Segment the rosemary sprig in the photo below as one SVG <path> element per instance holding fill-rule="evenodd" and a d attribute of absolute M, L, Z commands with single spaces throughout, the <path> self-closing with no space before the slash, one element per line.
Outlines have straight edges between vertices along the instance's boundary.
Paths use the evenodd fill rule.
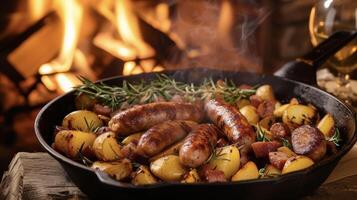
<path fill-rule="evenodd" d="M 263 168 L 259 169 L 258 174 L 259 174 L 259 178 L 273 178 L 278 176 L 281 174 L 275 173 L 269 173 L 270 170 L 268 170 L 268 165 L 265 165 Z"/>
<path fill-rule="evenodd" d="M 221 160 L 230 161 L 230 159 L 229 159 L 222 157 L 228 153 L 223 153 L 223 148 L 211 148 L 213 149 L 211 153 L 209 158 L 207 159 L 205 163 L 209 163 L 212 160 Z"/>
<path fill-rule="evenodd" d="M 217 86 L 211 78 L 204 80 L 202 84 L 197 85 L 189 83 L 180 82 L 164 74 L 158 74 L 156 78 L 150 81 L 141 81 L 133 83 L 130 83 L 124 80 L 121 86 L 111 86 L 101 83 L 94 83 L 83 77 L 79 77 L 83 84 L 75 88 L 78 95 L 83 93 L 97 100 L 113 109 L 120 108 L 125 105 L 145 104 L 156 101 L 160 98 L 167 100 L 171 100 L 174 95 L 179 95 L 185 100 L 190 102 L 199 99 L 210 99 L 220 95 L 227 103 L 234 104 L 239 100 L 244 98 L 248 98 L 256 92 L 256 88 L 248 89 L 240 89 L 230 80 L 225 80 L 223 84 Z"/>
<path fill-rule="evenodd" d="M 339 146 L 339 143 L 342 141 L 340 133 L 338 128 L 336 126 L 334 134 L 330 139 L 329 137 L 328 141 L 332 142 L 337 146 Z"/>
<path fill-rule="evenodd" d="M 284 138 L 281 138 L 281 143 L 282 141 L 283 146 L 288 147 L 290 149 L 292 149 L 292 146 L 289 140 Z"/>
<path fill-rule="evenodd" d="M 87 117 L 84 117 L 84 120 L 87 128 L 89 132 L 93 132 L 93 133 L 97 132 L 100 127 L 96 126 L 95 125 L 94 121 L 87 122 L 89 121 L 85 118 Z"/>
<path fill-rule="evenodd" d="M 259 141 L 264 142 L 269 141 L 271 140 L 267 137 L 266 136 L 266 131 L 261 128 L 259 124 L 255 126 L 256 130 L 256 140 Z"/>
<path fill-rule="evenodd" d="M 78 157 L 81 159 L 82 163 L 86 165 L 87 166 L 91 166 L 93 163 L 94 162 L 90 160 L 90 159 L 83 155 L 82 151 L 83 149 L 84 143 L 83 143 L 80 148 L 78 152 Z"/>

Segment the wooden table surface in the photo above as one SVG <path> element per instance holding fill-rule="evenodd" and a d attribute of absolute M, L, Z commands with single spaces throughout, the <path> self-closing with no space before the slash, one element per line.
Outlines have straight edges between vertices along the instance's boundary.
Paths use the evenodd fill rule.
<path fill-rule="evenodd" d="M 58 199 L 80 199 L 78 200 L 88 199 L 88 197 L 79 190 L 72 182 L 60 164 L 47 153 L 18 153 L 13 159 L 9 166 L 9 170 L 4 173 L 0 186 L 0 199 L 8 200 L 33 199 L 39 200 Z M 303 198 L 308 200 L 337 199 L 357 199 L 357 167 L 356 162 L 357 152 L 357 148 L 354 148 L 339 164 L 338 166 L 326 182 L 318 189 L 314 195 Z"/>

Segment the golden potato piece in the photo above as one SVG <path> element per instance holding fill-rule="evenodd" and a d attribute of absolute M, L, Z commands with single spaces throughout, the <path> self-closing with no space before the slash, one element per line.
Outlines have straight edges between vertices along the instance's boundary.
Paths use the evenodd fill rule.
<path fill-rule="evenodd" d="M 141 137 L 143 133 L 142 132 L 138 133 L 132 134 L 124 138 L 121 143 L 124 145 L 127 145 L 132 142 L 136 143 L 140 140 L 140 136 Z"/>
<path fill-rule="evenodd" d="M 243 108 L 245 106 L 250 105 L 250 101 L 247 99 L 240 99 L 236 104 L 239 109 Z"/>
<path fill-rule="evenodd" d="M 157 183 L 157 182 L 156 178 L 152 175 L 150 171 L 146 166 L 142 165 L 137 169 L 137 170 L 134 175 L 131 181 L 132 184 L 137 185 L 144 185 L 153 184 Z"/>
<path fill-rule="evenodd" d="M 318 124 L 317 127 L 320 131 L 324 134 L 325 138 L 329 138 L 332 135 L 335 124 L 335 122 L 333 116 L 330 114 L 326 114 L 321 120 Z"/>
<path fill-rule="evenodd" d="M 117 160 L 123 157 L 120 144 L 117 142 L 115 133 L 111 132 L 107 132 L 102 134 L 96 138 L 93 144 L 93 150 L 96 156 L 99 160 L 106 161 L 112 161 Z"/>
<path fill-rule="evenodd" d="M 269 130 L 272 124 L 274 124 L 275 120 L 275 118 L 273 117 L 266 117 L 261 120 L 259 122 L 260 127 L 264 128 L 268 130 Z"/>
<path fill-rule="evenodd" d="M 93 112 L 85 110 L 78 110 L 70 113 L 63 119 L 62 126 L 69 129 L 73 129 L 82 131 L 87 132 L 92 132 L 97 128 L 103 126 L 103 123 L 97 115 Z"/>
<path fill-rule="evenodd" d="M 54 144 L 54 148 L 64 154 L 68 157 L 73 158 L 78 158 L 78 153 L 81 148 L 82 148 L 82 155 L 90 157 L 92 153 L 92 145 L 95 139 L 96 139 L 96 135 L 92 133 L 82 132 L 83 131 L 67 130 L 62 130 L 57 133 L 55 137 Z"/>
<path fill-rule="evenodd" d="M 276 177 L 282 174 L 281 170 L 280 170 L 272 165 L 270 164 L 266 166 L 263 174 L 261 177 L 262 178 L 267 178 Z"/>
<path fill-rule="evenodd" d="M 190 170 L 186 175 L 185 173 L 184 178 L 181 182 L 184 183 L 196 183 L 201 181 L 201 180 L 198 174 L 196 169 L 194 169 Z"/>
<path fill-rule="evenodd" d="M 240 109 L 241 114 L 247 119 L 249 123 L 253 125 L 257 124 L 259 120 L 259 116 L 255 107 L 251 105 L 248 105 L 244 106 L 244 107 Z"/>
<path fill-rule="evenodd" d="M 302 170 L 307 168 L 313 165 L 314 164 L 313 160 L 305 156 L 303 156 L 297 155 L 299 156 L 290 157 L 286 162 L 283 168 L 282 173 L 283 174 L 285 174 L 293 172 Z"/>
<path fill-rule="evenodd" d="M 181 141 L 175 144 L 158 154 L 153 157 L 152 157 L 148 160 L 151 162 L 156 160 L 162 157 L 169 155 L 178 155 L 179 153 L 179 151 L 182 145 L 184 140 L 181 140 Z"/>
<path fill-rule="evenodd" d="M 297 126 L 305 124 L 310 124 L 314 123 L 315 117 L 316 119 L 317 112 L 316 110 L 308 106 L 299 104 L 300 105 L 289 105 L 283 114 L 282 119 L 284 123 L 290 126 Z"/>
<path fill-rule="evenodd" d="M 288 157 L 292 157 L 298 155 L 289 148 L 285 146 L 281 146 L 283 147 L 279 147 L 277 150 L 278 152 L 282 152 L 288 155 Z"/>
<path fill-rule="evenodd" d="M 263 100 L 275 101 L 275 98 L 273 89 L 271 85 L 263 85 L 256 89 L 256 95 L 262 99 Z"/>
<path fill-rule="evenodd" d="M 231 180 L 234 181 L 238 181 L 247 180 L 256 179 L 260 176 L 259 175 L 258 169 L 254 162 L 250 161 L 246 163 L 242 168 L 238 170 L 236 174 L 234 175 L 233 176 Z"/>
<path fill-rule="evenodd" d="M 236 146 L 230 145 L 231 146 L 220 147 L 222 148 L 217 148 L 215 154 L 211 160 L 209 162 L 210 165 L 215 169 L 222 171 L 225 175 L 225 179 L 230 179 L 238 170 L 240 166 L 240 154 L 238 149 Z"/>
<path fill-rule="evenodd" d="M 91 167 L 94 169 L 97 169 L 105 172 L 110 176 L 114 178 L 119 181 L 129 177 L 132 171 L 132 167 L 131 162 L 127 159 L 123 159 L 123 160 L 111 162 L 107 162 L 97 161 L 93 163 Z"/>
<path fill-rule="evenodd" d="M 83 93 L 79 95 L 75 98 L 75 107 L 79 110 L 89 110 L 93 108 L 96 102 L 96 99 L 91 97 L 86 94 Z"/>
<path fill-rule="evenodd" d="M 274 117 L 279 118 L 283 116 L 284 111 L 288 108 L 290 104 L 285 104 L 278 107 L 276 107 L 273 113 Z"/>
<path fill-rule="evenodd" d="M 165 181 L 179 181 L 187 171 L 181 163 L 180 164 L 179 157 L 176 155 L 169 155 L 160 158 L 152 162 L 151 161 L 150 168 L 151 172 L 157 177 Z"/>

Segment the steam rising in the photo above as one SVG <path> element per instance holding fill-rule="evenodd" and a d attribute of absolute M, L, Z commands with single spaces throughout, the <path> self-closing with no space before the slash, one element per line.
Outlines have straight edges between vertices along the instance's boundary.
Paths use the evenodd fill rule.
<path fill-rule="evenodd" d="M 178 1 L 172 4 L 175 9 L 173 9 L 171 31 L 178 35 L 184 43 L 183 51 L 175 54 L 171 57 L 169 67 L 174 63 L 174 68 L 191 67 L 205 67 L 226 70 L 235 70 L 255 72 L 260 72 L 262 68 L 262 61 L 260 57 L 260 50 L 257 42 L 258 38 L 257 30 L 259 27 L 269 15 L 270 11 L 253 0 L 237 1 L 233 0 L 211 1 L 199 0 L 201 1 Z"/>

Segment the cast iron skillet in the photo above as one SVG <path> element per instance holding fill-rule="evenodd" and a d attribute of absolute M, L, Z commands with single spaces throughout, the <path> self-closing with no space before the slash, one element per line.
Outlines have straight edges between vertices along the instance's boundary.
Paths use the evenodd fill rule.
<path fill-rule="evenodd" d="M 283 102 L 287 102 L 291 97 L 296 97 L 301 101 L 315 105 L 320 111 L 332 113 L 336 120 L 336 124 L 342 133 L 343 143 L 338 153 L 325 159 L 306 170 L 301 171 L 274 178 L 245 181 L 240 182 L 187 184 L 173 183 L 163 183 L 146 186 L 135 186 L 115 181 L 105 174 L 80 164 L 60 154 L 51 147 L 55 125 L 60 125 L 64 116 L 75 109 L 74 102 L 75 92 L 70 92 L 53 100 L 44 107 L 37 116 L 35 123 L 36 135 L 41 144 L 53 157 L 59 161 L 73 181 L 84 193 L 93 198 L 106 198 L 127 199 L 144 198 L 148 199 L 159 198 L 182 199 L 190 198 L 221 199 L 291 199 L 310 194 L 322 184 L 334 168 L 343 155 L 345 155 L 357 140 L 357 136 L 355 132 L 356 118 L 354 111 L 339 100 L 328 93 L 307 84 L 284 78 L 268 75 L 262 75 L 240 72 L 231 72 L 208 69 L 197 68 L 193 69 L 163 72 L 181 81 L 197 83 L 202 81 L 204 77 L 212 76 L 213 79 L 228 78 L 239 84 L 271 84 L 278 99 Z M 284 67 L 288 71 L 280 70 L 277 74 L 298 78 L 298 80 L 310 83 L 314 82 L 311 78 L 315 77 L 314 71 L 317 69 L 311 66 L 317 66 L 330 55 L 349 41 L 353 37 L 351 33 L 342 32 L 333 36 L 302 59 L 291 62 Z M 114 85 L 120 85 L 123 80 L 133 81 L 142 79 L 149 80 L 155 78 L 155 73 L 150 73 L 131 76 L 110 78 L 102 81 L 107 84 Z"/>

